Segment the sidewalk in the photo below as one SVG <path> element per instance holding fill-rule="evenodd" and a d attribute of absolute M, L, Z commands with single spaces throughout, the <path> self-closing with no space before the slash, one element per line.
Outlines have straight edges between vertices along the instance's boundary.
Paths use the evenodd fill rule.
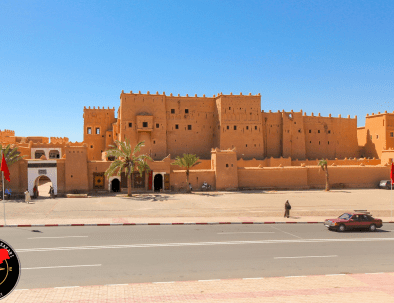
<path fill-rule="evenodd" d="M 328 302 L 394 302 L 394 273 L 377 273 L 375 274 L 346 274 L 319 276 L 280 277 L 245 279 L 208 280 L 177 282 L 153 283 L 144 283 L 58 288 L 23 290 L 14 290 L 2 303 L 57 303 L 61 302 L 76 303 L 131 303 L 154 302 L 200 302 L 219 303 L 287 302 L 317 302 L 321 303 Z"/>
<path fill-rule="evenodd" d="M 298 191 L 256 191 L 234 192 L 218 192 L 183 194 L 161 194 L 157 193 L 137 194 L 130 198 L 124 195 L 83 198 L 59 198 L 53 199 L 45 198 L 34 200 L 29 205 L 22 200 L 12 201 L 5 201 L 6 217 L 7 226 L 27 225 L 98 224 L 149 224 L 164 223 L 168 224 L 179 223 L 217 223 L 221 222 L 234 223 L 266 223 L 295 222 L 299 223 L 314 222 L 322 222 L 326 219 L 336 217 L 347 211 L 360 210 L 368 210 L 374 216 L 382 219 L 384 223 L 393 221 L 391 215 L 391 195 L 390 191 L 375 189 L 367 190 L 334 190 L 327 192 L 320 190 Z M 289 218 L 284 218 L 284 202 L 288 199 L 292 206 Z M 4 205 L 0 205 L 0 225 L 4 225 Z"/>

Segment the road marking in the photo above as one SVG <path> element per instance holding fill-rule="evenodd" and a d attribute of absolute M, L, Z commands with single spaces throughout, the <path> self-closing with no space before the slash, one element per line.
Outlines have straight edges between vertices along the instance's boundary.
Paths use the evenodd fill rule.
<path fill-rule="evenodd" d="M 22 268 L 22 270 L 39 269 L 45 269 L 60 268 L 64 268 L 81 267 L 89 267 L 102 266 L 102 264 L 94 264 L 92 265 L 79 265 L 63 266 L 58 266 L 44 267 L 40 267 L 26 268 Z"/>
<path fill-rule="evenodd" d="M 217 233 L 218 235 L 222 235 L 239 234 L 273 234 L 276 232 L 272 231 L 242 231 L 238 232 L 233 232 L 221 233 Z"/>
<path fill-rule="evenodd" d="M 291 243 L 295 244 L 302 243 L 310 243 L 343 242 L 349 243 L 350 242 L 376 242 L 380 241 L 385 242 L 390 241 L 394 241 L 394 238 L 355 238 L 351 239 L 305 239 L 283 240 L 266 240 L 244 241 L 225 241 L 209 242 L 173 243 L 151 244 L 141 244 L 119 245 L 88 246 L 66 247 L 35 248 L 23 249 L 16 249 L 16 253 L 31 252 L 58 251 L 85 250 L 110 249 L 133 248 L 146 248 L 169 247 L 205 246 L 228 245 L 238 245 L 261 244 L 278 244 Z"/>
<path fill-rule="evenodd" d="M 53 239 L 68 238 L 84 238 L 89 236 L 64 236 L 62 237 L 38 237 L 26 238 L 29 239 Z"/>
<path fill-rule="evenodd" d="M 175 283 L 175 281 L 170 281 L 168 282 L 153 282 L 151 283 L 158 284 L 162 284 Z"/>
<path fill-rule="evenodd" d="M 270 227 L 272 228 L 282 232 L 292 236 L 296 237 L 300 239 L 302 239 L 302 237 L 297 236 L 293 234 L 289 233 L 279 229 L 280 228 L 277 228 L 273 226 Z"/>
<path fill-rule="evenodd" d="M 198 280 L 198 282 L 202 282 L 215 281 L 219 281 L 222 279 L 209 279 L 207 280 Z"/>
<path fill-rule="evenodd" d="M 298 276 L 285 276 L 285 278 L 301 278 L 306 277 L 308 276 L 302 275 Z"/>
<path fill-rule="evenodd" d="M 274 257 L 274 259 L 289 259 L 306 258 L 316 258 L 333 257 L 339 257 L 336 255 L 328 255 L 326 256 L 301 256 L 285 257 Z"/>

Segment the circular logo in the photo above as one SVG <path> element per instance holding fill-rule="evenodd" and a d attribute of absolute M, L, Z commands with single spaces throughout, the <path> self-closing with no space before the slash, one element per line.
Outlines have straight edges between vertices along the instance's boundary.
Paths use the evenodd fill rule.
<path fill-rule="evenodd" d="M 21 268 L 19 259 L 16 253 L 8 243 L 0 239 L 0 300 L 9 294 L 16 286 L 19 280 Z"/>

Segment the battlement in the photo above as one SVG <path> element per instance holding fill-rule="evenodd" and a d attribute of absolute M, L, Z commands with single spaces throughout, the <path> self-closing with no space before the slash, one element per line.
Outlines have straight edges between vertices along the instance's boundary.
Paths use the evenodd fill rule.
<path fill-rule="evenodd" d="M 87 111 L 91 110 L 90 111 L 96 110 L 94 111 L 113 111 L 113 112 L 115 111 L 115 107 L 111 108 L 109 107 L 105 108 L 105 107 L 100 108 L 100 106 L 97 107 L 97 110 L 95 106 L 94 105 L 92 109 L 89 105 L 88 109 L 85 105 L 84 107 L 84 112 Z"/>
<path fill-rule="evenodd" d="M 69 142 L 69 138 L 65 137 L 50 137 L 50 142 L 56 144 L 65 144 Z"/>
<path fill-rule="evenodd" d="M 392 113 L 388 113 L 387 110 L 383 113 L 379 112 L 377 114 L 373 113 L 371 113 L 371 115 L 367 113 L 366 116 L 366 118 L 379 117 L 377 116 L 390 115 L 390 116 L 394 115 L 394 110 Z"/>
<path fill-rule="evenodd" d="M 253 95 L 250 93 L 247 95 L 243 95 L 243 93 L 241 91 L 239 95 L 235 95 L 231 92 L 230 94 L 226 95 L 221 92 L 216 95 L 214 93 L 213 98 L 223 96 L 243 96 L 241 97 L 250 96 L 261 96 L 260 93 Z M 184 96 L 182 96 L 179 94 L 176 95 L 172 93 L 170 93 L 169 97 L 173 97 L 192 98 L 209 98 L 204 94 L 201 96 L 196 95 L 198 94 L 194 94 L 194 96 L 187 94 Z M 133 91 L 128 92 L 130 93 L 125 93 L 123 89 L 121 95 L 125 94 L 132 95 L 150 95 L 152 94 L 148 90 L 146 94 L 141 93 L 141 91 L 140 91 L 137 93 L 133 93 Z M 156 93 L 151 95 L 160 95 L 165 96 L 166 96 L 166 93 L 164 91 L 161 95 L 157 90 Z"/>
<path fill-rule="evenodd" d="M 3 131 L 0 130 L 0 136 L 8 137 L 11 136 L 15 136 L 15 131 L 6 129 Z"/>

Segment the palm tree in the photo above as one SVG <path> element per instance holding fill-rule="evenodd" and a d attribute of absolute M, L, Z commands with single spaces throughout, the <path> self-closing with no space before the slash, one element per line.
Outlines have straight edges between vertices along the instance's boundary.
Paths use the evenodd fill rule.
<path fill-rule="evenodd" d="M 199 159 L 196 155 L 190 154 L 183 154 L 183 157 L 181 157 L 177 156 L 175 161 L 172 163 L 170 164 L 175 165 L 177 165 L 186 169 L 186 174 L 187 192 L 190 193 L 191 191 L 189 185 L 189 176 L 190 168 L 198 164 L 200 164 Z"/>
<path fill-rule="evenodd" d="M 26 156 L 20 156 L 18 150 L 17 152 L 17 147 L 13 147 L 12 149 L 10 144 L 9 144 L 3 148 L 2 144 L 0 144 L 0 158 L 1 160 L 3 153 L 8 166 L 18 161 L 24 157 Z"/>
<path fill-rule="evenodd" d="M 8 166 L 9 166 L 25 157 L 26 156 L 20 156 L 18 150 L 17 152 L 17 147 L 13 147 L 12 149 L 10 144 L 6 145 L 8 146 L 3 147 L 1 143 L 0 146 L 0 162 L 2 158 L 3 153 L 5 158 L 5 159 Z M 2 179 L 0 176 L 0 188 L 2 185 Z M 1 172 L 0 175 L 1 177 Z"/>
<path fill-rule="evenodd" d="M 127 177 L 128 196 L 131 197 L 132 195 L 132 175 L 135 169 L 137 169 L 142 177 L 142 172 L 150 169 L 146 161 L 148 160 L 153 161 L 150 157 L 144 154 L 138 155 L 137 154 L 144 145 L 144 141 L 140 142 L 132 149 L 132 148 L 128 140 L 126 138 L 126 142 L 121 142 L 115 139 L 115 145 L 111 145 L 112 148 L 106 151 L 107 156 L 112 156 L 116 158 L 107 170 L 106 169 L 105 175 L 108 177 L 113 175 L 117 171 L 118 177 L 123 169 Z"/>
<path fill-rule="evenodd" d="M 326 160 L 323 159 L 318 162 L 318 166 L 324 171 L 325 171 L 326 179 L 326 184 L 325 191 L 329 191 L 330 190 L 329 179 L 327 164 L 327 160 Z"/>

